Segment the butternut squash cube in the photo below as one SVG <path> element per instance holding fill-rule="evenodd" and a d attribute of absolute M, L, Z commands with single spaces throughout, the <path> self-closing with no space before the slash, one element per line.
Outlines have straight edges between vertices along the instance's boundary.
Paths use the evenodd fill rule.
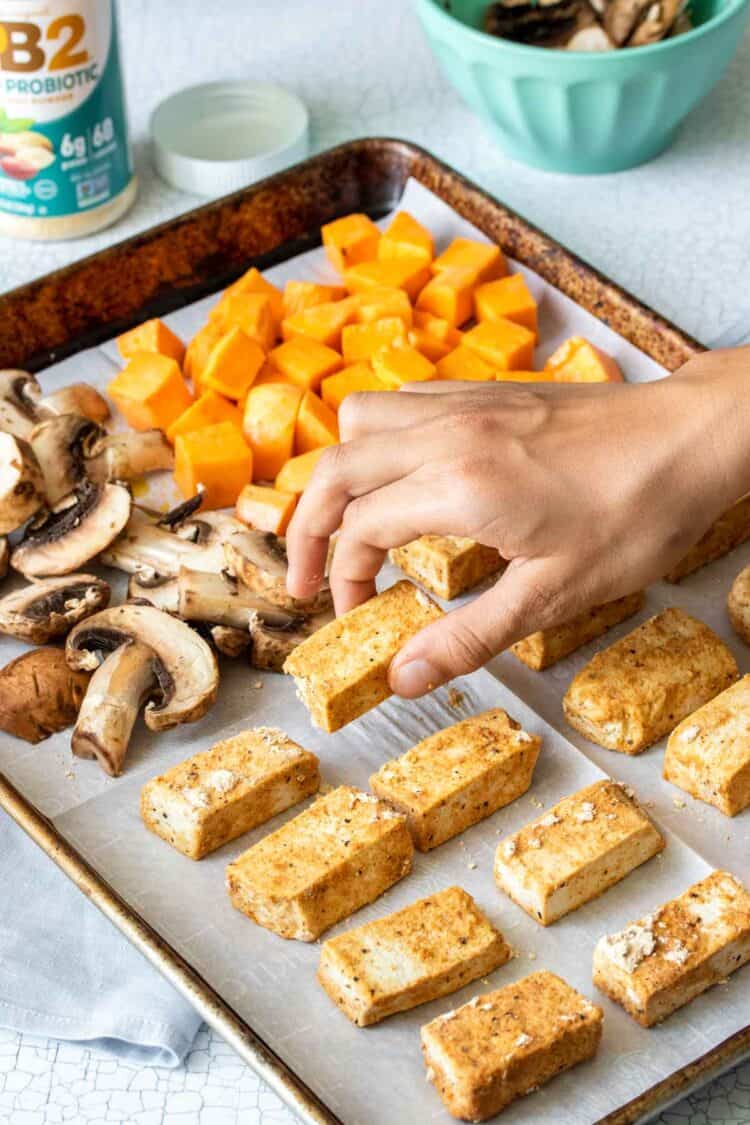
<path fill-rule="evenodd" d="M 375 373 L 388 389 L 395 390 L 408 383 L 432 380 L 436 375 L 435 365 L 417 350 L 409 345 L 391 345 L 373 354 L 372 363 Z"/>
<path fill-rule="evenodd" d="M 237 498 L 236 513 L 238 518 L 252 528 L 277 535 L 284 536 L 296 506 L 297 498 L 294 494 L 280 491 L 272 487 L 252 484 L 246 484 Z"/>
<path fill-rule="evenodd" d="M 406 257 L 419 258 L 426 264 L 430 263 L 434 256 L 434 245 L 431 233 L 408 212 L 398 211 L 381 238 L 378 247 L 378 258 L 383 260 Z"/>
<path fill-rule="evenodd" d="M 265 361 L 265 354 L 256 341 L 247 336 L 241 328 L 236 326 L 229 329 L 212 348 L 201 378 L 201 386 L 215 391 L 237 401 L 243 399 Z"/>
<path fill-rule="evenodd" d="M 274 346 L 278 332 L 278 324 L 274 316 L 270 298 L 262 293 L 237 292 L 224 296 L 217 306 L 210 313 L 210 321 L 217 324 L 222 331 L 226 332 L 233 327 L 238 327 L 266 353 Z"/>
<path fill-rule="evenodd" d="M 219 422 L 228 421 L 233 423 L 237 428 L 241 428 L 242 418 L 241 412 L 235 404 L 213 390 L 208 390 L 203 394 L 169 426 L 165 434 L 170 442 L 174 443 L 176 436 L 181 433 L 187 433 Z"/>
<path fill-rule="evenodd" d="M 524 278 L 520 273 L 510 275 L 478 286 L 474 294 L 475 315 L 478 321 L 489 320 L 508 319 L 527 328 L 538 335 L 538 315 L 537 304 L 527 286 Z"/>
<path fill-rule="evenodd" d="M 359 213 L 353 213 L 325 225 L 321 229 L 323 244 L 329 259 L 335 268 L 341 273 L 355 265 L 375 258 L 380 238 L 380 231 L 367 215 Z"/>
<path fill-rule="evenodd" d="M 341 371 L 325 378 L 321 385 L 321 394 L 324 402 L 334 411 L 338 411 L 342 401 L 351 393 L 383 391 L 387 389 L 367 363 L 359 363 L 346 367 Z"/>
<path fill-rule="evenodd" d="M 321 447 L 289 459 L 278 474 L 275 481 L 275 486 L 277 490 L 288 492 L 298 496 L 302 494 L 307 486 L 319 459 L 323 453 L 325 447 Z"/>
<path fill-rule="evenodd" d="M 263 366 L 253 382 L 253 387 L 271 383 L 292 385 L 290 379 L 266 360 Z"/>
<path fill-rule="evenodd" d="M 406 345 L 406 331 L 403 321 L 397 317 L 389 317 L 372 323 L 349 325 L 342 330 L 342 351 L 345 364 L 353 364 L 368 360 L 381 348 L 397 342 Z"/>
<path fill-rule="evenodd" d="M 463 345 L 475 351 L 498 370 L 511 370 L 515 369 L 528 370 L 532 368 L 535 339 L 535 334 L 527 328 L 503 318 L 490 321 L 482 321 L 464 334 Z"/>
<path fill-rule="evenodd" d="M 350 293 L 362 293 L 373 287 L 402 288 L 413 302 L 430 278 L 430 269 L 419 259 L 408 257 L 364 262 L 347 270 L 343 276 L 344 282 Z"/>
<path fill-rule="evenodd" d="M 107 390 L 114 403 L 132 428 L 138 430 L 160 429 L 164 431 L 191 405 L 193 398 L 184 380 L 178 363 L 172 358 L 154 352 L 140 352 L 132 356 L 125 367 L 109 384 Z"/>
<path fill-rule="evenodd" d="M 553 372 L 544 370 L 536 371 L 514 370 L 507 370 L 503 371 L 497 371 L 495 375 L 496 381 L 518 382 L 527 383 L 554 382 L 555 378 Z"/>
<path fill-rule="evenodd" d="M 443 342 L 436 336 L 424 329 L 414 328 L 408 332 L 408 343 L 434 364 L 454 350 L 454 346 Z"/>
<path fill-rule="evenodd" d="M 428 332 L 437 339 L 453 347 L 459 347 L 464 335 L 448 321 L 423 310 L 417 309 L 414 313 L 414 327 Z"/>
<path fill-rule="evenodd" d="M 316 305 L 285 319 L 282 323 L 282 337 L 286 340 L 301 336 L 308 337 L 332 348 L 339 348 L 341 343 L 341 332 L 343 327 L 355 319 L 357 308 L 357 300 L 353 296 L 343 300 Z"/>
<path fill-rule="evenodd" d="M 300 454 L 329 445 L 337 444 L 339 440 L 338 425 L 335 412 L 313 392 L 308 390 L 304 393 L 297 415 L 295 433 L 295 453 Z"/>
<path fill-rule="evenodd" d="M 383 319 L 393 317 L 399 317 L 407 328 L 411 327 L 413 319 L 412 305 L 406 292 L 402 289 L 377 286 L 363 290 L 357 297 L 357 307 L 355 320 L 360 323 L 370 323 Z"/>
<path fill-rule="evenodd" d="M 461 345 L 436 363 L 436 377 L 441 380 L 474 381 L 494 381 L 496 372 L 494 367 L 471 348 Z"/>
<path fill-rule="evenodd" d="M 270 481 L 274 479 L 293 452 L 296 418 L 303 395 L 302 389 L 296 385 L 268 384 L 251 388 L 245 403 L 243 421 L 243 432 L 253 454 L 254 480 Z"/>
<path fill-rule="evenodd" d="M 473 293 L 476 282 L 476 271 L 466 266 L 456 266 L 440 270 L 420 292 L 416 305 L 417 309 L 430 313 L 434 316 L 445 320 L 453 327 L 458 327 L 473 316 Z"/>
<path fill-rule="evenodd" d="M 285 314 L 282 294 L 279 289 L 266 279 L 254 266 L 227 288 L 222 296 L 222 300 L 234 294 L 257 294 L 265 296 L 269 299 L 274 319 L 279 323 Z"/>
<path fill-rule="evenodd" d="M 472 269 L 478 283 L 484 283 L 506 275 L 508 271 L 506 260 L 500 248 L 496 245 L 463 238 L 456 238 L 441 255 L 434 259 L 431 269 L 436 274 L 456 267 Z"/>
<path fill-rule="evenodd" d="M 180 338 L 173 332 L 158 318 L 153 318 L 139 325 L 118 337 L 117 342 L 121 356 L 126 359 L 139 352 L 154 352 L 172 358 L 182 366 L 185 356 L 185 346 Z"/>
<path fill-rule="evenodd" d="M 286 283 L 283 294 L 283 314 L 281 319 L 293 316 L 315 306 L 339 300 L 345 297 L 347 292 L 344 287 L 297 280 L 291 280 Z"/>
<path fill-rule="evenodd" d="M 605 352 L 598 348 L 582 337 L 572 337 L 562 344 L 545 363 L 545 370 L 553 373 L 556 382 L 594 382 L 623 381 L 623 374 L 617 362 Z"/>
<path fill-rule="evenodd" d="M 222 333 L 216 323 L 210 322 L 205 325 L 193 336 L 186 350 L 183 367 L 184 375 L 191 379 L 196 389 L 200 389 L 202 374 L 212 349 L 221 337 Z"/>
<path fill-rule="evenodd" d="M 239 428 L 231 422 L 220 422 L 200 429 L 177 435 L 175 442 L 175 480 L 183 496 L 188 499 L 202 489 L 204 497 L 202 507 L 206 509 L 222 508 L 234 505 L 241 490 L 252 478 L 252 454 Z"/>
<path fill-rule="evenodd" d="M 272 350 L 268 357 L 272 366 L 282 373 L 293 383 L 303 389 L 317 390 L 324 377 L 340 369 L 344 364 L 338 352 L 308 337 L 294 337 Z"/>

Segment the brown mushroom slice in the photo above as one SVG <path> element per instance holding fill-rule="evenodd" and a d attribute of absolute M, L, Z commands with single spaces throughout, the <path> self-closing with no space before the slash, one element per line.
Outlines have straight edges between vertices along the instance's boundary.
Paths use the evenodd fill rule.
<path fill-rule="evenodd" d="M 88 672 L 71 670 L 67 665 L 63 648 L 48 647 L 25 652 L 0 670 L 0 730 L 31 743 L 37 743 L 74 723 L 89 681 Z"/>
<path fill-rule="evenodd" d="M 46 503 L 43 474 L 31 447 L 26 441 L 10 433 L 0 432 L 0 534 L 5 535 L 17 529 L 38 512 Z"/>
<path fill-rule="evenodd" d="M 7 575 L 10 561 L 10 548 L 8 540 L 5 536 L 0 536 L 0 579 L 3 579 Z"/>
<path fill-rule="evenodd" d="M 29 439 L 44 477 L 44 485 L 48 503 L 53 506 L 70 493 L 86 478 L 85 457 L 84 450 L 87 442 L 101 431 L 95 423 L 79 415 L 66 414 L 49 418 L 35 426 Z"/>
<path fill-rule="evenodd" d="M 287 592 L 286 583 L 288 564 L 285 540 L 275 534 L 246 529 L 234 532 L 225 539 L 224 546 L 227 568 L 246 588 L 261 594 L 269 601 L 284 609 L 305 612 L 317 612 L 329 608 L 333 601 L 327 582 L 313 598 L 303 600 L 294 598 Z"/>
<path fill-rule="evenodd" d="M 122 570 L 131 575 L 137 574 L 149 578 L 176 577 L 182 565 L 195 569 L 202 569 L 219 573 L 225 565 L 223 544 L 220 540 L 204 543 L 197 543 L 188 538 L 183 538 L 162 527 L 139 508 L 134 508 L 128 522 L 121 535 L 112 542 L 102 554 L 101 561 L 107 565 Z"/>
<path fill-rule="evenodd" d="M 0 599 L 0 632 L 34 644 L 44 644 L 54 638 L 65 635 L 74 625 L 109 605 L 110 587 L 104 580 L 89 574 L 73 574 L 59 578 L 52 578 L 33 583 Z"/>
<path fill-rule="evenodd" d="M 278 628 L 259 618 L 250 625 L 250 632 L 252 640 L 252 647 L 250 662 L 254 668 L 282 673 L 285 660 L 298 645 L 335 617 L 335 612 L 331 609 L 300 618 L 298 623 L 287 628 Z"/>
<path fill-rule="evenodd" d="M 288 628 L 302 620 L 297 615 L 274 604 L 262 596 L 249 590 L 240 583 L 222 574 L 213 574 L 182 567 L 178 579 L 178 614 L 184 621 L 202 621 L 247 630 L 255 619 L 260 618 L 280 628 Z"/>
<path fill-rule="evenodd" d="M 152 472 L 174 469 L 174 454 L 171 446 L 162 432 L 155 429 L 141 432 L 129 431 L 106 434 L 88 442 L 85 451 L 85 470 L 87 475 L 96 482 L 113 481 L 130 481 Z"/>
<path fill-rule="evenodd" d="M 209 629 L 210 640 L 220 654 L 229 658 L 235 659 L 242 655 L 252 645 L 252 638 L 249 631 L 221 625 L 211 625 Z"/>
<path fill-rule="evenodd" d="M 611 0 L 604 13 L 602 22 L 605 30 L 616 46 L 622 46 L 627 42 L 646 11 L 652 4 L 654 0 Z"/>
<path fill-rule="evenodd" d="M 106 422 L 110 416 L 109 406 L 103 396 L 91 385 L 84 383 L 74 383 L 42 396 L 37 403 L 37 413 L 40 418 L 54 415 L 77 414 L 99 424 Z"/>
<path fill-rule="evenodd" d="M 660 41 L 669 34 L 682 6 L 683 0 L 655 0 L 646 10 L 642 18 L 635 28 L 627 43 L 629 47 L 641 46 Z"/>
<path fill-rule="evenodd" d="M 601 52 L 615 49 L 615 45 L 600 25 L 594 23 L 576 31 L 566 44 L 566 49 L 591 52 Z"/>
<path fill-rule="evenodd" d="M 131 507 L 131 497 L 127 488 L 118 484 L 97 485 L 87 480 L 49 512 L 28 526 L 23 537 L 11 554 L 11 565 L 27 577 L 47 577 L 73 573 L 97 556 L 117 537 L 127 523 Z"/>
<path fill-rule="evenodd" d="M 0 430 L 27 440 L 37 421 L 36 408 L 41 395 L 41 389 L 35 377 L 26 371 L 6 369 L 0 371 Z"/>

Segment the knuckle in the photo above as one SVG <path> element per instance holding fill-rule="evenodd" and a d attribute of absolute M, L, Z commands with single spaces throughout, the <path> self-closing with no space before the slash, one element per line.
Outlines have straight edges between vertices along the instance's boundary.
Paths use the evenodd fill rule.
<path fill-rule="evenodd" d="M 342 434 L 350 433 L 359 425 L 366 411 L 368 396 L 362 392 L 354 392 L 347 395 L 340 404 L 338 414 L 339 427 Z"/>
<path fill-rule="evenodd" d="M 326 447 L 316 466 L 316 473 L 321 481 L 328 487 L 335 487 L 345 482 L 349 461 L 348 449 L 345 444 L 337 444 Z"/>
<path fill-rule="evenodd" d="M 473 671 L 487 663 L 495 654 L 487 643 L 469 626 L 464 623 L 456 623 L 446 637 L 445 644 L 446 659 L 453 673 Z"/>

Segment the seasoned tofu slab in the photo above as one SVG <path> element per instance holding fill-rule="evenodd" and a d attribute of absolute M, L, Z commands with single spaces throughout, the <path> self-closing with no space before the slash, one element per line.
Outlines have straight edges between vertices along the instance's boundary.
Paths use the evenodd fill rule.
<path fill-rule="evenodd" d="M 559 626 L 535 632 L 512 646 L 511 650 L 516 657 L 533 670 L 541 671 L 603 634 L 615 625 L 638 612 L 644 603 L 644 593 L 640 591 L 627 596 L 595 607 Z"/>
<path fill-rule="evenodd" d="M 546 926 L 600 895 L 664 848 L 666 841 L 646 814 L 622 786 L 610 780 L 601 780 L 564 799 L 546 813 L 500 843 L 495 856 L 494 873 L 498 886 L 533 918 Z"/>
<path fill-rule="evenodd" d="M 587 738 L 603 747 L 631 755 L 638 754 L 673 730 L 682 719 L 722 691 L 738 678 L 737 664 L 729 649 L 709 627 L 677 608 L 669 608 L 644 623 L 605 650 L 596 654 L 573 680 L 562 702 L 569 723 Z"/>
<path fill-rule="evenodd" d="M 532 1091 L 558 1074 L 594 1056 L 602 1037 L 603 1012 L 555 974 L 542 970 L 496 991 L 481 995 L 456 1010 L 439 1017 L 422 1027 L 421 1038 L 428 1079 L 434 1084 L 449 1112 L 456 1118 L 477 1122 L 494 1116 L 515 1099 Z"/>
<path fill-rule="evenodd" d="M 393 805 L 406 816 L 416 847 L 423 852 L 431 850 L 514 800 L 528 790 L 541 746 L 541 739 L 524 731 L 517 722 L 500 709 L 494 709 L 456 724 L 425 739 L 400 757 L 387 763 L 370 778 L 370 786 L 376 794 Z"/>
<path fill-rule="evenodd" d="M 685 719 L 673 732 L 668 741 L 664 761 L 663 777 L 689 794 L 714 806 L 728 816 L 734 816 L 750 806 L 750 675 L 745 676 Z"/>
<path fill-rule="evenodd" d="M 497 968 L 510 959 L 511 952 L 503 937 L 484 916 L 470 895 L 459 887 L 454 886 L 416 902 L 397 912 L 329 939 L 322 947 L 318 979 L 327 993 L 353 1023 L 361 1027 L 373 1024 L 397 1012 L 407 1010 L 450 993 Z"/>
<path fill-rule="evenodd" d="M 295 678 L 299 696 L 308 708 L 314 724 L 325 731 L 334 732 L 385 700 L 392 694 L 388 681 L 388 669 L 393 658 L 409 638 L 442 615 L 442 610 L 422 591 L 408 581 L 400 581 L 387 590 L 324 626 L 297 647 L 286 660 L 283 670 Z"/>
<path fill-rule="evenodd" d="M 440 598 L 451 600 L 471 589 L 489 576 L 498 573 L 505 564 L 497 550 L 464 537 L 425 535 L 401 547 L 392 549 L 389 553 L 390 560 L 410 578 L 418 582 Z"/>
<path fill-rule="evenodd" d="M 232 904 L 258 924 L 286 938 L 313 942 L 323 931 L 375 899 L 412 869 L 413 845 L 404 818 L 375 797 L 348 786 L 340 786 L 317 800 L 314 804 L 238 857 L 227 869 L 227 885 Z"/>
<path fill-rule="evenodd" d="M 648 1027 L 659 1022 L 709 988 L 726 980 L 729 975 L 750 960 L 750 896 L 735 876 L 723 871 L 716 871 L 657 910 L 617 933 L 601 938 L 594 951 L 593 978 L 595 986 L 621 1006 L 641 1025 Z"/>
<path fill-rule="evenodd" d="M 195 755 L 148 782 L 141 792 L 141 816 L 147 827 L 189 858 L 197 860 L 318 791 L 320 783 L 318 758 L 275 728 L 262 727 L 243 732 Z"/>
<path fill-rule="evenodd" d="M 675 583 L 702 567 L 722 557 L 750 538 L 750 495 L 742 498 L 715 521 L 703 536 L 665 576 L 667 581 Z"/>

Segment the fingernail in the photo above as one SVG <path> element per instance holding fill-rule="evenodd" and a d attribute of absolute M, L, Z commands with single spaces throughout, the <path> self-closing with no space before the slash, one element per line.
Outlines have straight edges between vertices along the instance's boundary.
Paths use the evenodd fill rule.
<path fill-rule="evenodd" d="M 419 659 L 404 663 L 392 669 L 390 677 L 391 685 L 396 694 L 408 698 L 419 696 L 433 689 L 441 680 L 435 667 L 427 661 Z"/>

